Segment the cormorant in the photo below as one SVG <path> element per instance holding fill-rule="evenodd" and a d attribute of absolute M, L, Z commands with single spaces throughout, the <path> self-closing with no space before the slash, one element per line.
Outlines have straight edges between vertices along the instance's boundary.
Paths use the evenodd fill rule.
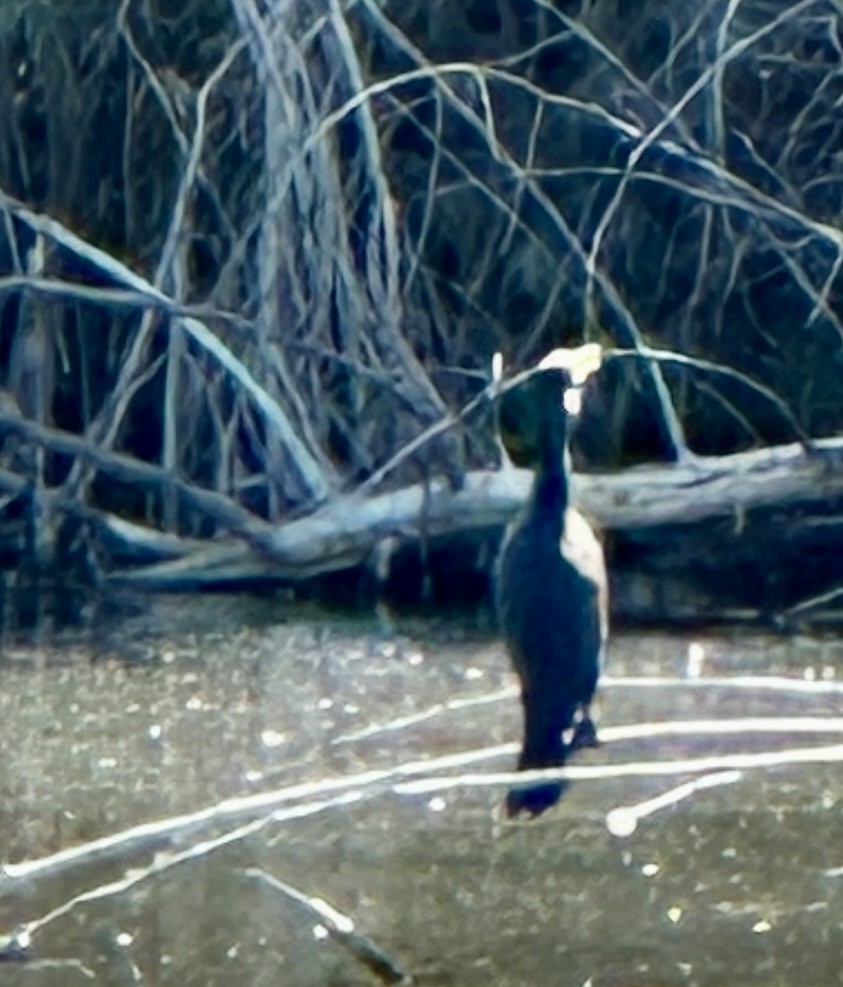
<path fill-rule="evenodd" d="M 569 505 L 567 449 L 568 413 L 565 399 L 600 366 L 600 347 L 590 344 L 574 350 L 555 350 L 539 364 L 539 369 L 523 383 L 502 394 L 497 405 L 502 442 L 514 464 L 536 471 L 529 502 L 507 531 L 499 556 L 497 575 L 497 600 L 501 628 L 512 663 L 521 683 L 524 718 L 523 746 L 518 763 L 518 770 L 539 769 L 563 765 L 570 751 L 598 743 L 589 708 L 597 685 L 607 630 L 607 582 L 602 548 L 586 519 Z M 509 791 L 506 805 L 510 817 L 524 810 L 535 816 L 557 802 L 565 786 L 555 780 Z"/>

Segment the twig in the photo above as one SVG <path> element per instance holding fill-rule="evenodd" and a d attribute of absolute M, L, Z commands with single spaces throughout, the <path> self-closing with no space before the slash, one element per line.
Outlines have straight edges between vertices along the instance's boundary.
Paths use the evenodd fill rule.
<path fill-rule="evenodd" d="M 356 930 L 356 923 L 346 914 L 339 911 L 320 898 L 307 895 L 291 885 L 279 880 L 262 869 L 252 867 L 245 870 L 247 876 L 254 879 L 303 909 L 330 937 L 349 951 L 353 957 L 385 984 L 400 984 L 411 985 L 413 981 L 391 957 L 366 936 Z"/>
<path fill-rule="evenodd" d="M 187 334 L 221 366 L 244 389 L 261 413 L 268 427 L 289 451 L 291 458 L 312 496 L 317 502 L 326 499 L 331 487 L 328 479 L 300 440 L 282 409 L 254 378 L 248 369 L 203 323 L 192 317 L 181 317 L 180 324 Z M 6 208 L 34 231 L 42 233 L 77 255 L 109 278 L 165 302 L 167 296 L 110 255 L 85 241 L 53 218 L 39 215 L 0 192 L 0 208 Z"/>
<path fill-rule="evenodd" d="M 812 440 L 796 417 L 793 411 L 782 398 L 765 385 L 755 380 L 746 374 L 724 364 L 671 351 L 657 349 L 642 345 L 633 349 L 608 349 L 603 352 L 603 359 L 607 361 L 614 358 L 634 357 L 662 363 L 672 363 L 697 369 L 734 380 L 751 390 L 761 395 L 773 405 L 792 428 L 795 436 L 799 438 L 806 451 L 812 451 Z"/>
<path fill-rule="evenodd" d="M 167 470 L 123 454 L 101 450 L 88 440 L 70 433 L 47 427 L 4 412 L 0 412 L 0 431 L 15 435 L 53 451 L 78 457 L 104 473 L 122 481 L 152 488 L 158 490 L 172 488 L 177 490 L 187 504 L 224 527 L 247 537 L 261 539 L 261 528 L 269 528 L 261 520 L 238 506 L 234 501 L 221 494 L 202 489 L 176 477 Z"/>

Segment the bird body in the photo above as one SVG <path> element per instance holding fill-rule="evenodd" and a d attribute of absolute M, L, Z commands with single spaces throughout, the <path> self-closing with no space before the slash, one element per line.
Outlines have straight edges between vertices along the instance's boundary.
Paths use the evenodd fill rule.
<path fill-rule="evenodd" d="M 524 739 L 518 765 L 519 771 L 561 766 L 572 748 L 597 743 L 589 708 L 598 683 L 607 631 L 607 583 L 602 548 L 584 516 L 569 506 L 566 455 L 567 416 L 561 402 L 570 380 L 565 372 L 546 369 L 527 382 L 522 393 L 499 409 L 505 447 L 531 451 L 519 461 L 536 471 L 529 502 L 507 531 L 500 553 L 497 574 L 497 603 L 502 634 L 521 685 L 524 714 Z M 510 815 L 524 810 L 536 815 L 557 801 L 564 787 L 557 781 L 512 790 L 507 798 Z"/>

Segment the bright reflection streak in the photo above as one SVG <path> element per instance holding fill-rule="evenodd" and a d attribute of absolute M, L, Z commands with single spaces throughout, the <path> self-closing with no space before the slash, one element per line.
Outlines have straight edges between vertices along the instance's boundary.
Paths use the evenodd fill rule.
<path fill-rule="evenodd" d="M 331 740 L 332 745 L 338 745 L 364 739 L 386 733 L 400 730 L 429 720 L 443 713 L 483 705 L 492 704 L 517 697 L 518 689 L 513 686 L 495 692 L 476 697 L 454 700 L 447 703 L 438 703 L 424 711 L 394 719 L 384 724 L 372 724 L 359 730 L 344 734 Z"/>
<path fill-rule="evenodd" d="M 20 879 L 122 849 L 131 844 L 172 837 L 175 833 L 234 817 L 275 810 L 279 804 L 346 791 L 362 790 L 379 785 L 388 787 L 404 778 L 456 769 L 510 755 L 518 750 L 518 743 L 508 743 L 443 756 L 406 762 L 393 768 L 375 769 L 357 774 L 299 783 L 282 789 L 226 800 L 196 812 L 144 824 L 41 858 L 2 866 L 2 875 L 11 879 Z M 549 772 L 500 773 L 475 776 L 470 784 L 509 784 L 547 777 L 567 777 L 587 780 L 635 775 L 656 775 L 690 773 L 727 767 L 748 768 L 815 760 L 839 761 L 843 745 L 747 755 L 733 754 L 670 762 L 645 762 L 611 766 L 572 766 Z M 601 728 L 600 737 L 604 743 L 658 736 L 703 734 L 778 733 L 843 733 L 843 718 L 796 717 L 771 717 L 727 720 L 677 721 Z M 432 784 L 431 792 L 457 787 L 471 775 L 452 779 L 422 779 L 421 784 Z M 400 783 L 395 790 L 408 790 Z"/>
<path fill-rule="evenodd" d="M 254 835 L 274 821 L 303 818 L 359 801 L 362 796 L 356 792 L 348 792 L 333 799 L 307 803 L 279 810 L 215 837 L 196 843 L 177 853 L 156 855 L 150 866 L 131 870 L 121 879 L 82 892 L 46 914 L 25 924 L 15 933 L 15 943 L 24 949 L 30 944 L 33 935 L 56 920 L 65 916 L 81 905 L 123 894 L 131 888 L 184 863 L 207 856 L 221 848 L 241 841 Z M 296 892 L 312 911 L 325 921 L 329 932 L 346 935 L 354 931 L 354 924 L 351 918 L 336 910 L 321 898 L 304 896 Z M 295 889 L 284 886 L 292 896 Z"/>
<path fill-rule="evenodd" d="M 813 680 L 785 676 L 763 675 L 740 675 L 738 676 L 709 676 L 698 678 L 647 676 L 603 676 L 600 681 L 600 688 L 687 688 L 691 689 L 708 688 L 791 692 L 816 695 L 843 694 L 843 681 Z"/>
<path fill-rule="evenodd" d="M 168 844 L 175 834 L 234 819 L 269 812 L 277 822 L 308 815 L 325 808 L 369 798 L 390 790 L 404 794 L 430 794 L 462 787 L 501 786 L 547 778 L 594 780 L 624 777 L 665 776 L 731 769 L 740 770 L 799 763 L 843 762 L 843 744 L 749 754 L 728 754 L 681 760 L 638 762 L 616 765 L 574 765 L 543 772 L 462 774 L 445 778 L 429 777 L 436 772 L 460 770 L 479 763 L 513 755 L 519 744 L 509 743 L 431 758 L 422 758 L 386 768 L 373 769 L 355 774 L 298 783 L 281 789 L 226 800 L 191 813 L 142 824 L 44 857 L 0 865 L 0 898 L 9 893 L 13 882 L 119 853 L 134 845 Z M 601 728 L 600 737 L 604 743 L 658 736 L 703 734 L 720 735 L 747 733 L 843 733 L 843 718 L 796 717 L 774 717 L 727 720 L 676 721 Z M 323 799 L 334 796 L 329 802 L 306 803 L 307 799 Z"/>
<path fill-rule="evenodd" d="M 775 734 L 782 733 L 801 734 L 843 733 L 843 717 L 749 717 L 725 720 L 717 719 L 641 723 L 599 728 L 599 738 L 602 743 L 670 736 L 696 735 Z"/>
<path fill-rule="evenodd" d="M 521 784 L 550 779 L 591 780 L 607 780 L 632 777 L 655 777 L 731 770 L 735 771 L 809 763 L 843 763 L 843 743 L 827 746 L 769 751 L 750 754 L 729 754 L 664 761 L 645 761 L 611 765 L 578 766 L 570 765 L 563 768 L 536 771 L 466 774 L 441 778 L 427 777 L 395 784 L 391 787 L 396 793 L 418 795 L 464 787 L 480 787 Z"/>
<path fill-rule="evenodd" d="M 618 688 L 677 689 L 723 689 L 768 691 L 809 695 L 843 695 L 843 682 L 825 678 L 818 680 L 781 676 L 766 676 L 758 675 L 697 677 L 692 667 L 687 677 L 633 676 L 602 676 L 599 688 L 609 690 Z M 361 729 L 338 736 L 330 741 L 334 745 L 345 744 L 404 729 L 427 721 L 443 714 L 471 707 L 509 701 L 520 694 L 516 686 L 510 686 L 492 693 L 435 704 L 428 709 L 379 724 L 375 723 Z"/>
<path fill-rule="evenodd" d="M 640 820 L 664 808 L 671 807 L 701 790 L 737 782 L 741 778 L 741 774 L 737 769 L 710 774 L 678 786 L 654 798 L 633 805 L 619 806 L 606 814 L 606 825 L 609 832 L 618 837 L 627 837 L 634 833 Z"/>
<path fill-rule="evenodd" d="M 817 717 L 754 717 L 729 720 L 718 719 L 678 721 L 656 723 L 652 722 L 629 725 L 600 727 L 599 732 L 600 742 L 605 743 L 662 736 L 697 734 L 776 733 L 783 732 L 806 733 L 830 733 L 843 732 L 843 718 Z M 417 714 L 399 719 L 387 725 L 377 725 L 334 739 L 333 744 L 347 743 L 423 722 L 453 706 L 436 706 L 422 714 Z M 517 744 L 506 744 L 487 749 L 489 757 L 510 753 L 517 750 Z M 483 697 L 483 702 L 497 701 L 501 697 L 497 694 L 493 697 Z M 479 700 L 471 705 L 480 705 Z"/>

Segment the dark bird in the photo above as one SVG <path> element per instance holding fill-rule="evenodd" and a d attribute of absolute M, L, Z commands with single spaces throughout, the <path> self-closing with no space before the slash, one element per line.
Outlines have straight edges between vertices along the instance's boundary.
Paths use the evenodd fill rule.
<path fill-rule="evenodd" d="M 597 744 L 596 730 L 590 716 L 590 705 L 597 686 L 607 631 L 607 582 L 602 547 L 584 516 L 569 506 L 567 443 L 569 416 L 564 400 L 600 365 L 600 348 L 592 344 L 573 350 L 557 350 L 544 359 L 533 376 L 502 394 L 498 403 L 498 419 L 503 444 L 514 464 L 534 469 L 535 476 L 528 504 L 508 529 L 499 555 L 497 575 L 497 603 L 502 633 L 515 670 L 520 679 L 524 719 L 523 747 L 518 762 L 519 771 L 562 766 L 571 750 Z M 554 780 L 515 789 L 508 793 L 507 808 L 510 817 L 524 810 L 535 816 L 559 801 L 564 785 Z"/>

